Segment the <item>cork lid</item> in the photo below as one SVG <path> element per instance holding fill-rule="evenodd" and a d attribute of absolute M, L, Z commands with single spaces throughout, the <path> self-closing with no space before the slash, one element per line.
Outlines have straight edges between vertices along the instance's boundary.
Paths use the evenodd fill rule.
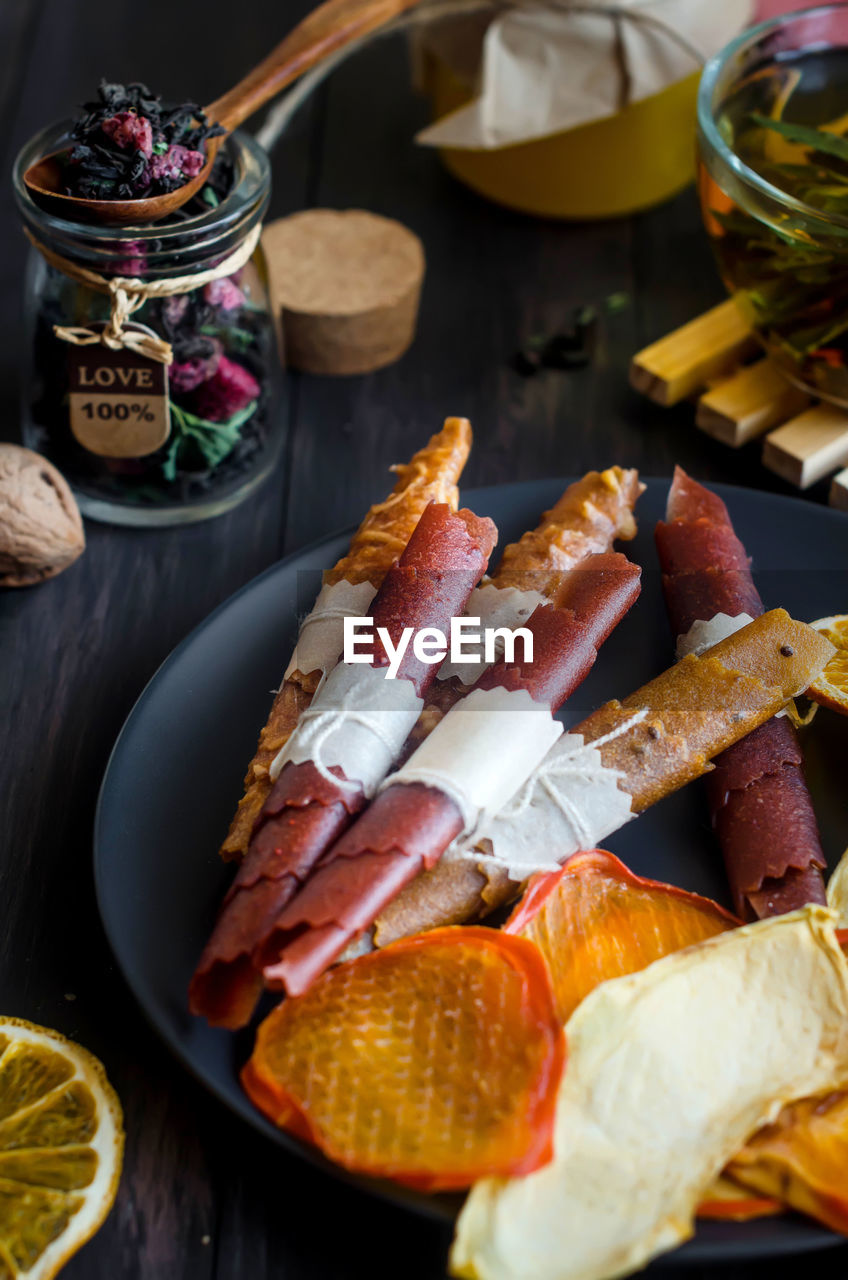
<path fill-rule="evenodd" d="M 420 238 L 397 221 L 361 210 L 311 209 L 267 225 L 263 239 L 267 255 L 271 261 L 276 293 L 283 308 L 298 312 L 342 316 L 359 314 L 399 302 L 420 284 L 426 263 Z"/>

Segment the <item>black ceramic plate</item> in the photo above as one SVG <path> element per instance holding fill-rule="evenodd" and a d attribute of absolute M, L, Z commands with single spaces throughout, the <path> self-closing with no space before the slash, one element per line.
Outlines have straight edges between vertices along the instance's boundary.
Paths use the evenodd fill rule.
<path fill-rule="evenodd" d="M 297 614 L 306 610 L 318 591 L 320 571 L 334 563 L 349 541 L 345 534 L 329 538 L 274 566 L 222 605 L 177 648 L 146 687 L 117 741 L 103 783 L 95 829 L 95 873 L 101 916 L 119 965 L 148 1017 L 183 1063 L 230 1108 L 275 1141 L 333 1169 L 308 1148 L 274 1128 L 257 1113 L 240 1090 L 236 1072 L 250 1050 L 250 1038 L 213 1030 L 186 1013 L 186 987 L 231 873 L 216 854 L 241 791 L 243 774 L 295 639 Z M 739 534 L 753 556 L 758 585 L 767 607 L 780 605 L 808 621 L 848 608 L 848 517 L 796 499 L 720 486 Z M 672 656 L 652 542 L 652 527 L 663 511 L 668 481 L 652 480 L 638 506 L 640 534 L 628 551 L 643 567 L 643 595 L 604 648 L 591 675 L 566 706 L 565 720 L 574 724 L 603 700 L 630 693 L 668 664 Z M 720 859 L 709 826 L 701 787 L 697 783 L 656 806 L 606 842 L 634 871 L 722 899 L 726 898 Z M 707 1223 L 673 1258 L 703 1262 L 806 1250 L 837 1242 L 834 1235 L 802 1219 L 790 1216 L 745 1224 Z M 822 711 L 808 740 L 808 771 L 828 856 L 833 863 L 848 843 L 848 827 L 839 762 L 845 755 L 848 721 Z M 464 503 L 498 522 L 501 546 L 535 523 L 540 512 L 553 504 L 566 482 L 551 480 L 494 487 L 462 494 Z M 450 1203 L 376 1182 L 373 1190 L 441 1217 L 454 1211 Z"/>

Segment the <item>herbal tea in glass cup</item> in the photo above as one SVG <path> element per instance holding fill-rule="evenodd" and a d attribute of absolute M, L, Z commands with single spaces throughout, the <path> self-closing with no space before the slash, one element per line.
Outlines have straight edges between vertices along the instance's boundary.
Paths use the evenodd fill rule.
<path fill-rule="evenodd" d="M 760 24 L 732 43 L 707 65 L 701 83 L 699 102 L 699 194 L 703 217 L 725 285 L 769 355 L 795 383 L 824 398 L 848 407 L 848 6 L 831 5 Z"/>

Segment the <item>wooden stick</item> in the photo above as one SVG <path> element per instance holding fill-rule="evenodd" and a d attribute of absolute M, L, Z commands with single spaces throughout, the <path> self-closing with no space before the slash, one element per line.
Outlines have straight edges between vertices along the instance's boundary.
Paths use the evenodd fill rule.
<path fill-rule="evenodd" d="M 710 436 L 732 447 L 738 447 L 802 412 L 809 403 L 809 396 L 792 385 L 777 366 L 766 358 L 739 370 L 700 397 L 696 412 L 696 425 Z"/>
<path fill-rule="evenodd" d="M 630 383 L 636 390 L 663 406 L 673 405 L 707 385 L 712 380 L 729 374 L 746 358 L 757 350 L 757 343 L 733 301 L 728 300 L 686 324 L 644 349 L 633 358 L 630 369 Z"/>
<path fill-rule="evenodd" d="M 830 505 L 840 510 L 848 512 L 848 467 L 833 477 L 829 495 L 829 501 Z"/>
<path fill-rule="evenodd" d="M 833 406 L 821 403 L 812 407 L 778 428 L 765 438 L 763 449 L 763 462 L 766 467 L 803 490 L 848 462 L 848 413 Z"/>

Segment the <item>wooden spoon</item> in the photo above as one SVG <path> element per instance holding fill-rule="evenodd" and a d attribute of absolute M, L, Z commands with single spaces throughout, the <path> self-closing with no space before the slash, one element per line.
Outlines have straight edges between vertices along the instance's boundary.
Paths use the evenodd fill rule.
<path fill-rule="evenodd" d="M 259 65 L 227 93 L 205 108 L 208 119 L 221 125 L 229 133 L 304 72 L 323 58 L 351 41 L 376 29 L 416 4 L 419 0 L 326 0 L 291 31 Z M 49 200 L 56 213 L 66 217 L 123 226 L 153 222 L 166 217 L 189 200 L 206 182 L 224 135 L 206 140 L 206 161 L 200 173 L 175 190 L 162 195 L 130 200 L 90 199 L 65 195 L 63 188 L 61 159 L 67 152 L 51 154 L 32 164 L 24 174 L 24 183 L 36 197 Z"/>

